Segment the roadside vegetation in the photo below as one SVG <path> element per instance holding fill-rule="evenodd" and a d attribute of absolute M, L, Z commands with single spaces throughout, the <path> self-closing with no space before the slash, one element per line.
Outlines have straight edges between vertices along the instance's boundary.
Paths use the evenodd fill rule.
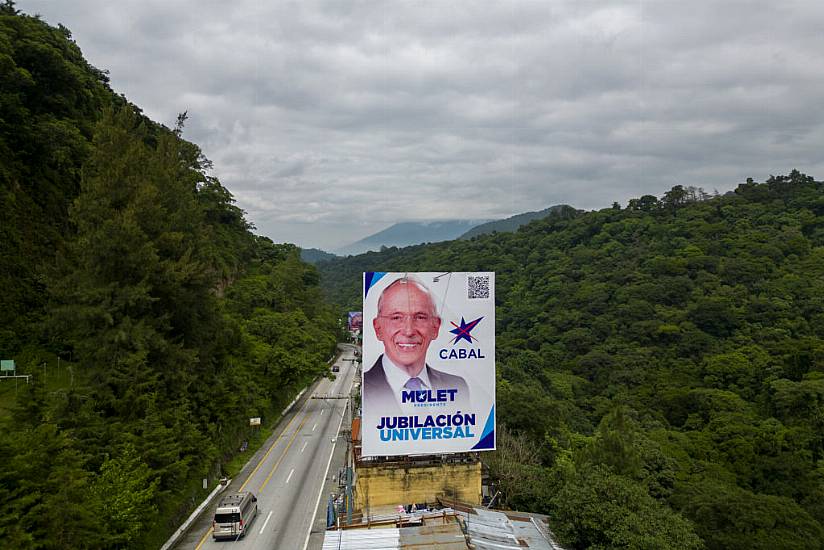
<path fill-rule="evenodd" d="M 661 197 L 647 195 L 613 207 L 564 219 L 550 218 L 533 222 L 514 233 L 383 251 L 319 264 L 324 289 L 345 310 L 359 310 L 362 271 L 496 271 L 497 290 L 498 451 L 482 455 L 502 492 L 502 504 L 511 508 L 549 514 L 552 527 L 569 548 L 821 549 L 824 542 L 824 184 L 797 171 L 759 183 L 748 179 L 732 193 L 717 197 L 692 186 L 675 186 Z"/>
<path fill-rule="evenodd" d="M 53 28 L 37 18 L 20 14 L 8 0 L 0 6 L 0 196 L 3 207 L 0 242 L 3 324 L 0 328 L 0 359 L 14 359 L 19 373 L 32 374 L 31 381 L 0 380 L 0 546 L 19 549 L 52 548 L 158 548 L 186 517 L 202 494 L 202 477 L 214 482 L 251 433 L 249 417 L 260 417 L 267 427 L 305 383 L 328 372 L 326 361 L 335 350 L 337 321 L 320 294 L 317 270 L 300 260 L 298 247 L 256 236 L 229 192 L 209 172 L 210 165 L 197 146 L 183 139 L 185 112 L 171 130 L 148 119 L 136 107 L 110 89 L 104 72 L 88 65 L 65 27 Z"/>

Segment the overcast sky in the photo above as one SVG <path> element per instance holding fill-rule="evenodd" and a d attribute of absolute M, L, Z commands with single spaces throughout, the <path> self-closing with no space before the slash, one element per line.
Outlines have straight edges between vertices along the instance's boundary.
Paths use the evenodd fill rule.
<path fill-rule="evenodd" d="M 214 173 L 233 194 L 260 234 L 308 247 L 335 249 L 402 220 L 500 218 L 563 203 L 590 210 L 646 194 L 659 195 L 678 184 L 728 191 L 750 176 L 759 181 L 795 168 L 824 180 L 824 1 L 505 1 L 391 1 L 159 0 L 17 0 L 18 10 L 68 27 L 90 63 L 110 73 L 111 85 L 156 121 L 172 126 L 178 112 L 189 111 L 185 137 L 198 144 L 214 163 Z"/>

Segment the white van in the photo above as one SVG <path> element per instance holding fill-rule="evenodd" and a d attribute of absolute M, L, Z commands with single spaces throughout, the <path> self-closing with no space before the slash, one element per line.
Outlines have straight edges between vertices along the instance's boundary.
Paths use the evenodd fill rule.
<path fill-rule="evenodd" d="M 213 530 L 212 535 L 215 540 L 223 538 L 238 539 L 244 536 L 254 518 L 256 517 L 258 509 L 257 504 L 257 499 L 252 492 L 239 492 L 223 496 L 219 501 L 212 524 Z"/>

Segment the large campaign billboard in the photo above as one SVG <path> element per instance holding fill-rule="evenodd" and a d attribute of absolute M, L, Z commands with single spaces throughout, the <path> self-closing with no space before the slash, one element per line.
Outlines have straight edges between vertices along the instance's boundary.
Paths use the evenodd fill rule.
<path fill-rule="evenodd" d="M 495 281 L 493 272 L 405 273 L 366 272 L 363 279 L 364 300 L 363 304 L 362 445 L 362 457 L 379 456 L 435 454 L 487 450 L 495 449 Z"/>

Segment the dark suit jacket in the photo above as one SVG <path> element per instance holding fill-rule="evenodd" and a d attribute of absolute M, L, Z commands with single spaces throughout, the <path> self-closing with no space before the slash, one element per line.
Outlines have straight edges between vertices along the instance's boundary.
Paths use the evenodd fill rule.
<path fill-rule="evenodd" d="M 383 353 L 371 368 L 364 373 L 364 380 L 362 392 L 364 409 L 368 411 L 370 416 L 388 416 L 400 414 L 400 395 L 395 396 L 385 374 L 382 362 Z M 433 390 L 444 389 L 458 389 L 455 401 L 447 403 L 450 410 L 460 409 L 465 412 L 469 411 L 470 404 L 468 387 L 465 380 L 461 377 L 443 372 L 426 365 L 427 373 Z M 422 408 L 420 413 L 440 410 L 436 407 L 430 408 Z"/>

